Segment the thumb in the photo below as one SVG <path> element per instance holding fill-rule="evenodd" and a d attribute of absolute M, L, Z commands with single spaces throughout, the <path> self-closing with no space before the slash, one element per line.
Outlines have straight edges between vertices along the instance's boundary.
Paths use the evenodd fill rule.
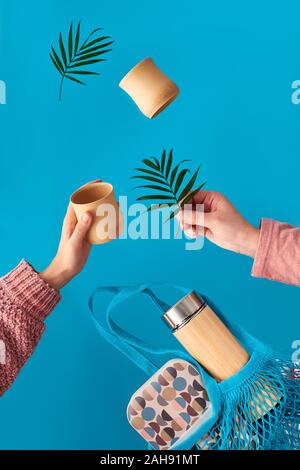
<path fill-rule="evenodd" d="M 79 219 L 72 235 L 71 238 L 74 242 L 79 244 L 83 242 L 91 226 L 93 217 L 92 218 L 92 213 L 86 212 L 82 214 L 80 219 Z"/>

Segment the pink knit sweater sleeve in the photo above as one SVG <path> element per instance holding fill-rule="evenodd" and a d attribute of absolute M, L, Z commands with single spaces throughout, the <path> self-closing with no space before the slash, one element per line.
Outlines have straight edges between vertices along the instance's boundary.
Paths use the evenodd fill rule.
<path fill-rule="evenodd" d="M 60 299 L 60 294 L 46 283 L 32 267 L 24 260 L 15 268 L 15 269 L 0 279 L 0 396 L 8 389 L 15 379 L 21 368 L 32 354 L 45 328 L 44 320 L 53 309 Z"/>
<path fill-rule="evenodd" d="M 256 277 L 266 278 L 288 284 L 300 286 L 300 229 L 287 224 L 268 219 L 262 219 L 261 223 L 259 243 L 252 270 L 252 275 Z"/>

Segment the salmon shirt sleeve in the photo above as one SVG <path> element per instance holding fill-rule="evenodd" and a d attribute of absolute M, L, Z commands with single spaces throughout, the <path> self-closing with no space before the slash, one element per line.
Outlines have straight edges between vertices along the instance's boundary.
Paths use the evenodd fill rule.
<path fill-rule="evenodd" d="M 252 269 L 252 276 L 263 278 L 297 286 L 300 286 L 300 228 L 295 227 L 285 223 L 279 222 L 269 219 L 262 219 L 261 221 L 259 242 Z"/>

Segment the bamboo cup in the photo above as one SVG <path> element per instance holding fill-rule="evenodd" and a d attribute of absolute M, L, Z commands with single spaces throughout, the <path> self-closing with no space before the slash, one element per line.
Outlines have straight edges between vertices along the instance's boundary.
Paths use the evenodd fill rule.
<path fill-rule="evenodd" d="M 71 202 L 75 211 L 77 219 L 79 219 L 83 213 L 88 211 L 93 214 L 93 222 L 87 236 L 87 241 L 92 244 L 102 244 L 113 240 L 119 236 L 123 229 L 123 218 L 114 194 L 114 190 L 112 184 L 101 182 L 95 182 L 87 185 L 73 193 L 71 197 Z"/>
<path fill-rule="evenodd" d="M 198 362 L 219 382 L 225 380 L 239 372 L 247 363 L 250 358 L 248 353 L 233 335 L 227 327 L 207 304 L 206 302 L 193 292 L 181 299 L 170 309 L 164 314 L 164 318 L 176 338 L 194 358 Z M 257 390 L 254 392 L 258 402 L 250 402 L 252 419 L 257 419 L 269 411 L 274 407 L 274 399 L 275 403 L 279 401 L 280 395 L 271 384 L 262 380 L 255 385 L 257 385 Z M 265 400 L 263 404 L 257 404 L 263 396 Z M 271 397 L 271 401 L 266 397 Z"/>
<path fill-rule="evenodd" d="M 172 81 L 159 69 L 151 58 L 147 58 L 143 60 L 130 70 L 120 82 L 119 85 L 135 102 L 144 115 L 150 118 L 153 118 L 161 112 L 176 98 L 179 93 L 179 90 L 175 83 Z"/>

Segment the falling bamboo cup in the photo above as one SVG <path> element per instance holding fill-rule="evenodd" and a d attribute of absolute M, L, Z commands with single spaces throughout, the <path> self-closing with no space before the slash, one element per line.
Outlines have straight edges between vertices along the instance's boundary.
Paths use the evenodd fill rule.
<path fill-rule="evenodd" d="M 97 182 L 86 185 L 74 192 L 71 197 L 71 202 L 76 214 L 77 219 L 79 220 L 82 214 L 87 211 L 93 214 L 93 222 L 86 239 L 92 244 L 102 244 L 110 241 L 118 237 L 121 233 L 123 229 L 123 218 L 114 194 L 114 190 L 112 184 L 101 182 Z"/>
<path fill-rule="evenodd" d="M 179 89 L 175 83 L 173 82 L 159 69 L 151 58 L 146 58 L 139 63 L 129 71 L 121 81 L 119 85 L 135 102 L 139 108 L 147 117 L 152 118 L 156 116 L 162 111 L 176 98 L 179 93 Z"/>
<path fill-rule="evenodd" d="M 171 329 L 176 338 L 194 358 L 198 362 L 219 382 L 225 380 L 239 372 L 247 363 L 250 358 L 248 353 L 237 340 L 226 326 L 204 300 L 193 291 L 180 300 L 164 314 L 163 318 Z M 271 410 L 274 406 L 274 402 L 279 401 L 280 395 L 272 386 L 265 381 L 261 380 L 257 385 L 257 390 L 254 392 L 258 400 L 265 397 L 265 403 L 259 405 L 251 401 L 251 412 L 252 418 L 256 419 Z M 267 399 L 271 396 L 272 400 Z"/>

